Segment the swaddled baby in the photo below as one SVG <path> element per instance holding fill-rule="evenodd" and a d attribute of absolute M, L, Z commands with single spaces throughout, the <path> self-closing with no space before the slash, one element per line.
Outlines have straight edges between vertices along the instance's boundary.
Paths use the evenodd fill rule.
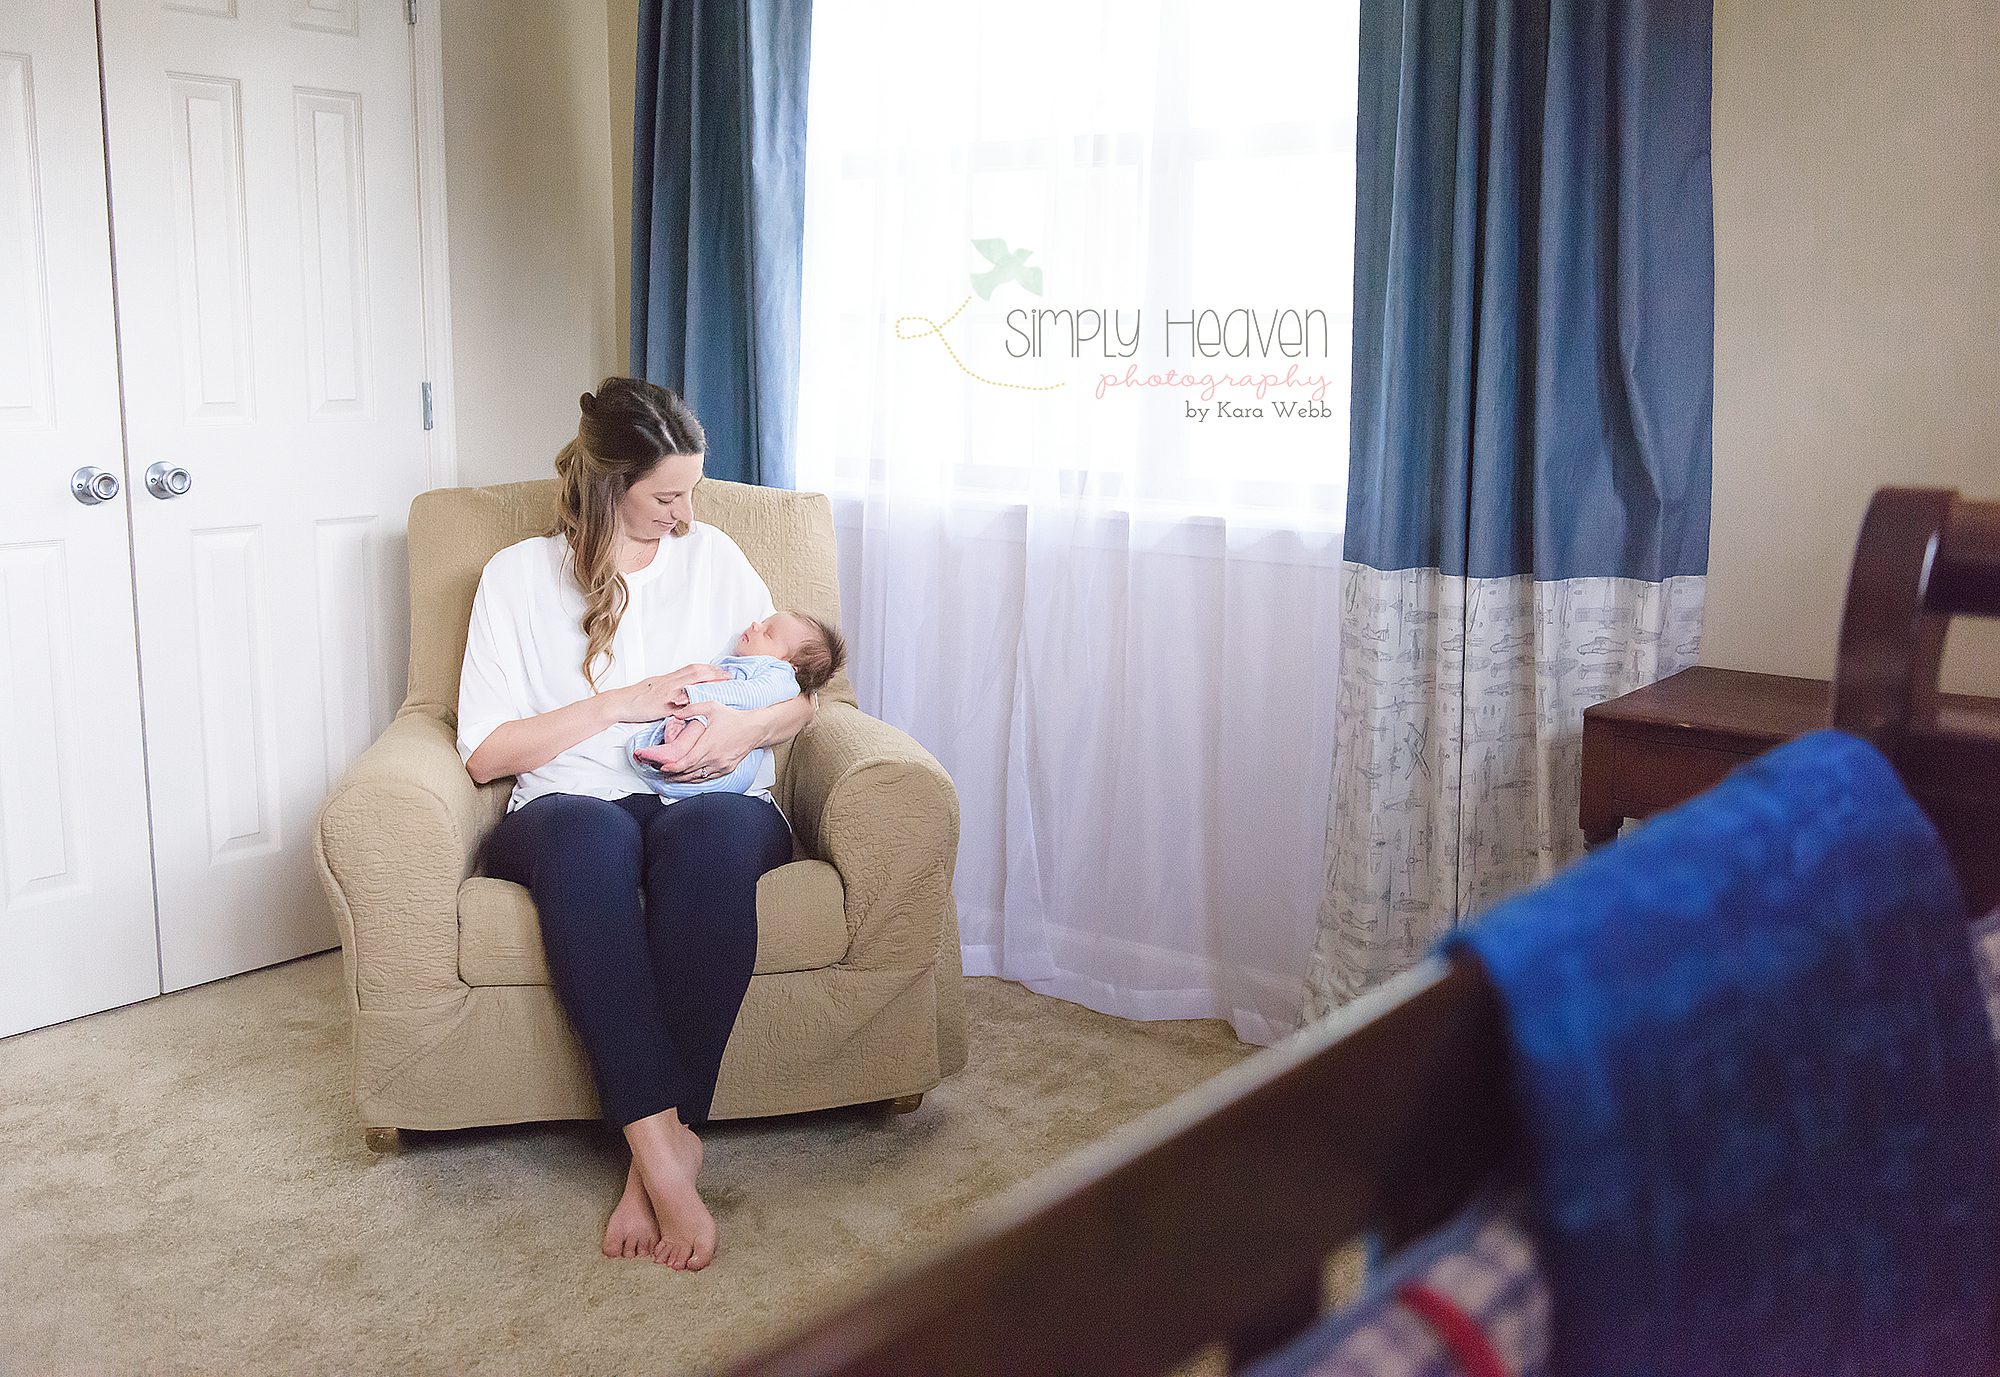
<path fill-rule="evenodd" d="M 670 799 L 710 792 L 746 792 L 754 782 L 770 749 L 753 748 L 730 774 L 712 780 L 678 781 L 663 776 L 660 764 L 684 757 L 708 723 L 696 708 L 704 701 L 741 709 L 763 708 L 823 687 L 845 663 L 845 642 L 836 627 L 802 613 L 780 612 L 751 625 L 740 635 L 732 655 L 721 658 L 713 668 L 729 677 L 688 684 L 682 691 L 688 707 L 643 728 L 628 741 L 628 752 L 634 767 L 652 790 Z"/>

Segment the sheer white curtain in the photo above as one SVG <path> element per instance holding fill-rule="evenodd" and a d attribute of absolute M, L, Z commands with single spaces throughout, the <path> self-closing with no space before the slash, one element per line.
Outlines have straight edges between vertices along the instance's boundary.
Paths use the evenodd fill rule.
<path fill-rule="evenodd" d="M 881 0 L 815 7 L 810 94 L 798 485 L 833 495 L 842 550 L 843 605 L 862 705 L 923 741 L 957 781 L 964 821 L 957 876 L 965 967 L 1128 1018 L 1224 1017 L 1249 1042 L 1271 1043 L 1296 1027 L 1322 884 L 1337 653 L 1339 534 L 1347 453 L 1356 25 L 1353 2 L 1212 4 L 1047 0 L 1002 8 Z"/>

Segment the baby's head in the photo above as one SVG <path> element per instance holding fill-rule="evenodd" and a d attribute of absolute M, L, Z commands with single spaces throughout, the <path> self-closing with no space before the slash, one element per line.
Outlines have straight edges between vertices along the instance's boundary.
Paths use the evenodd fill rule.
<path fill-rule="evenodd" d="M 821 689 L 846 662 L 846 646 L 840 631 L 826 621 L 800 613 L 780 612 L 751 625 L 740 636 L 734 651 L 740 656 L 761 655 L 782 659 L 791 664 L 803 694 Z"/>

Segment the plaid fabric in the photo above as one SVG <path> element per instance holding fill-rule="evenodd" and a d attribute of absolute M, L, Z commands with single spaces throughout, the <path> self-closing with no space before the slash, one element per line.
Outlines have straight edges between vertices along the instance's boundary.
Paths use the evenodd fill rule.
<path fill-rule="evenodd" d="M 1326 1317 L 1291 1344 L 1244 1369 L 1244 1377 L 1464 1377 L 1429 1323 L 1396 1300 L 1396 1289 L 1415 1281 L 1445 1296 L 1481 1329 L 1509 1375 L 1541 1377 L 1548 1353 L 1549 1302 L 1530 1239 L 1518 1221 L 1512 1203 L 1479 1202 L 1460 1214 L 1455 1221 L 1375 1267 L 1362 1296 L 1354 1304 Z"/>

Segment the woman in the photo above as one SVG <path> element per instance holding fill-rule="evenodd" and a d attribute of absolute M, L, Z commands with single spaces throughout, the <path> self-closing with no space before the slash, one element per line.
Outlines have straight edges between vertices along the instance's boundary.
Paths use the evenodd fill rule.
<path fill-rule="evenodd" d="M 459 752 L 476 782 L 515 776 L 509 808 L 484 846 L 485 871 L 532 891 L 553 983 L 588 1056 L 605 1118 L 621 1127 L 633 1155 L 624 1190 L 603 1235 L 607 1257 L 650 1256 L 676 1269 L 699 1270 L 715 1255 L 716 1225 L 695 1188 L 703 1150 L 694 1128 L 706 1120 L 724 1050 L 751 976 L 757 945 L 756 880 L 792 857 L 789 827 L 767 792 L 774 779 L 768 761 L 748 794 L 705 794 L 670 802 L 648 788 L 630 766 L 623 746 L 639 725 L 667 716 L 668 701 L 683 684 L 725 677 L 712 666 L 748 624 L 775 612 L 768 589 L 728 535 L 693 520 L 692 491 L 700 476 L 706 439 L 693 413 L 676 393 L 632 378 L 611 378 L 581 397 L 580 431 L 555 460 L 561 488 L 557 530 L 501 550 L 484 568 L 472 611 L 459 695 Z M 666 768 L 671 777 L 691 781 L 729 773 L 751 749 L 788 740 L 813 719 L 814 703 L 804 697 L 766 709 L 740 712 L 704 703 L 709 727 Z"/>

